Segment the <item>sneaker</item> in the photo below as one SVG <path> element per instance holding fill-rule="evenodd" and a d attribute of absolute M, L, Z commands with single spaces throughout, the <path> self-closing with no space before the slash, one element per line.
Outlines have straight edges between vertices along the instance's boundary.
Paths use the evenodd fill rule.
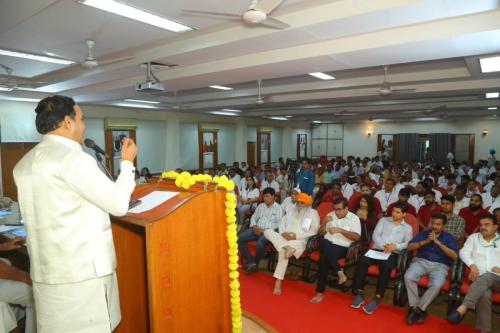
<path fill-rule="evenodd" d="M 423 324 L 427 318 L 428 314 L 427 311 L 421 311 L 418 314 L 417 318 L 416 316 L 416 323 L 419 324 Z"/>
<path fill-rule="evenodd" d="M 417 318 L 418 314 L 414 308 L 412 307 L 410 307 L 408 311 L 407 318 L 406 316 L 406 320 L 408 324 L 409 325 L 413 325 L 415 322 Z"/>
<path fill-rule="evenodd" d="M 353 301 L 352 300 L 351 306 L 352 308 L 356 308 L 357 309 L 361 307 L 361 306 L 364 302 L 364 298 L 363 294 L 357 294 Z"/>
<path fill-rule="evenodd" d="M 372 314 L 378 309 L 380 301 L 376 300 L 372 300 L 371 302 L 363 307 L 363 311 L 367 314 Z"/>

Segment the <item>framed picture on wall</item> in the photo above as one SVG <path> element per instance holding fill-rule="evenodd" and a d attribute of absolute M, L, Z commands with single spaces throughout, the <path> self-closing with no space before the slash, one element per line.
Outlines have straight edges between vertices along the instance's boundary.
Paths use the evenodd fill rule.
<path fill-rule="evenodd" d="M 307 134 L 297 134 L 297 158 L 300 159 L 306 157 L 307 157 Z"/>
<path fill-rule="evenodd" d="M 117 177 L 119 174 L 121 162 L 122 141 L 124 137 L 128 137 L 132 139 L 136 142 L 136 129 L 134 128 L 129 129 L 117 128 L 109 128 L 105 130 L 105 150 L 108 157 L 106 157 L 106 163 L 108 168 L 114 177 Z M 136 161 L 133 163 L 137 164 Z"/>
<path fill-rule="evenodd" d="M 260 132 L 259 130 L 257 137 L 257 148 L 258 146 L 257 155 L 257 164 L 259 165 L 264 164 L 271 163 L 271 133 L 269 132 Z"/>
<path fill-rule="evenodd" d="M 199 168 L 201 172 L 207 169 L 211 169 L 215 168 L 218 164 L 218 156 L 217 135 L 217 131 L 199 131 Z"/>
<path fill-rule="evenodd" d="M 390 160 L 394 160 L 395 158 L 395 135 L 391 134 L 380 134 L 378 135 L 377 146 L 377 154 L 380 158 L 384 157 L 384 159 Z"/>

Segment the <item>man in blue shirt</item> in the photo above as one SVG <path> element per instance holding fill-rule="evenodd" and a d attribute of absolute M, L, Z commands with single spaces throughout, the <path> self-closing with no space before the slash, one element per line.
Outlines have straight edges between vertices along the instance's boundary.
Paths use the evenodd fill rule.
<path fill-rule="evenodd" d="M 310 168 L 309 160 L 307 158 L 303 158 L 301 161 L 301 168 L 297 175 L 297 183 L 302 193 L 306 193 L 312 196 L 315 183 L 315 174 Z"/>
<path fill-rule="evenodd" d="M 408 296 L 409 308 L 407 318 L 407 322 L 410 326 L 415 323 L 423 324 L 427 317 L 426 309 L 439 293 L 441 288 L 445 284 L 448 274 L 449 268 L 458 257 L 458 245 L 454 237 L 449 233 L 444 230 L 447 222 L 446 214 L 439 213 L 432 215 L 431 226 L 430 230 L 423 231 L 418 234 L 408 243 L 408 251 L 418 250 L 416 256 L 405 274 L 404 278 Z M 429 281 L 428 287 L 424 294 L 420 297 L 418 291 L 418 282 L 422 277 L 428 275 Z"/>

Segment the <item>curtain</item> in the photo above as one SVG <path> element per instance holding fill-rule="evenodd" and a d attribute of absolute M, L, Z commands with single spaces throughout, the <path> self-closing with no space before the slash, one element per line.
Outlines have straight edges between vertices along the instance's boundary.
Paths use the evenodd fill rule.
<path fill-rule="evenodd" d="M 399 163 L 406 161 L 411 162 L 419 159 L 418 137 L 416 133 L 403 133 L 396 135 L 396 144 L 397 142 L 396 151 L 397 153 L 396 156 Z"/>
<path fill-rule="evenodd" d="M 435 133 L 433 134 L 429 134 L 429 153 L 428 158 L 433 160 L 440 164 L 444 163 L 447 159 L 447 155 L 451 148 L 451 133 Z"/>

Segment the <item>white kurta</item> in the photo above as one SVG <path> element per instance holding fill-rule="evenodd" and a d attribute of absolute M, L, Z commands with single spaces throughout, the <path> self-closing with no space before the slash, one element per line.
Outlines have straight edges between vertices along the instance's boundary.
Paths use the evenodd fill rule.
<path fill-rule="evenodd" d="M 94 158 L 83 151 L 80 144 L 72 140 L 56 135 L 44 135 L 42 141 L 23 157 L 14 170 L 14 178 L 18 188 L 20 209 L 24 220 L 27 232 L 27 245 L 30 257 L 31 269 L 37 312 L 41 311 L 41 315 L 37 317 L 39 333 L 47 332 L 54 333 L 67 331 L 70 326 L 73 332 L 91 332 L 88 330 L 97 308 L 107 319 L 107 323 L 100 327 L 94 326 L 92 332 L 109 332 L 117 318 L 109 318 L 117 313 L 110 310 L 117 308 L 119 313 L 119 302 L 117 292 L 110 300 L 107 296 L 112 288 L 112 284 L 103 284 L 101 280 L 112 279 L 116 268 L 116 260 L 109 214 L 121 216 L 127 213 L 130 196 L 135 186 L 134 178 L 136 169 L 130 161 L 121 161 L 121 172 L 115 183 L 109 180 L 99 168 Z M 76 304 L 74 299 L 61 298 L 60 295 L 72 295 L 83 303 Z M 82 309 L 78 312 L 72 311 L 69 307 Z M 94 306 L 89 306 L 86 300 L 92 300 Z M 95 288 L 87 288 L 91 284 Z"/>

